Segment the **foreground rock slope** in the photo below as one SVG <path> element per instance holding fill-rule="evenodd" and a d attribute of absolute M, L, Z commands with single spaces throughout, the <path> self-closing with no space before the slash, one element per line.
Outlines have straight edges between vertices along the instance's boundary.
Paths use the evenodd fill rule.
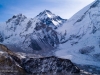
<path fill-rule="evenodd" d="M 16 75 L 26 75 L 30 74 L 33 75 L 31 74 L 36 75 L 34 74 L 38 75 L 36 74 L 45 75 L 53 75 L 66 74 L 64 75 L 68 74 L 69 75 L 70 72 L 71 75 L 78 74 L 78 75 L 82 74 L 79 68 L 73 64 L 70 60 L 56 57 L 55 56 L 45 57 L 35 57 L 37 56 L 33 57 L 33 58 L 26 55 L 26 57 L 25 58 L 21 58 L 17 53 L 13 52 L 7 48 L 7 47 L 1 44 L 0 45 L 0 58 L 1 56 L 0 61 L 0 71 L 3 71 L 1 72 L 0 73 L 1 74 L 8 74 L 13 75 L 11 74 Z"/>

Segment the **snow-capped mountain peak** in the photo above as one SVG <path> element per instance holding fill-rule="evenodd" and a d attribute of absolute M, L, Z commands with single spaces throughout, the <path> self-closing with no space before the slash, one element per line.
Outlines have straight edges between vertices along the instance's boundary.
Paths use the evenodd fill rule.
<path fill-rule="evenodd" d="M 37 16 L 41 18 L 48 18 L 46 17 L 50 18 L 53 18 L 55 16 L 52 12 L 48 10 L 45 10 L 38 15 Z"/>
<path fill-rule="evenodd" d="M 4 25 L 5 26 L 3 30 L 0 31 L 4 33 L 1 34 L 2 39 L 1 37 L 1 42 L 3 37 L 4 42 L 3 40 L 3 43 L 8 44 L 15 44 L 19 46 L 19 45 L 17 44 L 22 43 L 24 44 L 20 46 L 23 50 L 27 50 L 25 49 L 29 47 L 28 46 L 33 48 L 29 50 L 35 49 L 38 47 L 35 47 L 35 45 L 39 44 L 39 45 L 43 50 L 44 48 L 43 46 L 43 48 L 40 46 L 42 46 L 41 44 L 45 45 L 44 44 L 45 44 L 46 47 L 49 46 L 51 46 L 47 48 L 50 48 L 50 50 L 52 45 L 52 48 L 56 47 L 59 43 L 58 35 L 55 29 L 56 27 L 57 29 L 59 25 L 60 27 L 66 20 L 67 19 L 62 19 L 62 18 L 53 14 L 48 10 L 45 10 L 42 12 L 34 18 L 28 18 L 26 17 L 22 14 L 15 15 L 7 21 L 6 22 Z M 40 40 L 44 41 L 42 42 L 38 41 Z M 23 47 L 25 44 L 25 48 Z M 49 44 L 46 44 L 44 43 L 48 43 Z M 3 36 L 4 34 L 4 38 Z M 35 37 L 36 35 L 36 39 Z M 35 39 L 35 43 L 34 41 Z M 34 45 L 32 44 L 36 44 Z M 34 48 L 32 47 L 34 46 Z"/>
<path fill-rule="evenodd" d="M 36 19 L 37 20 L 38 20 L 44 24 L 45 24 L 54 28 L 56 28 L 61 25 L 66 21 L 68 20 L 64 19 L 63 19 L 59 16 L 57 16 L 50 11 L 48 10 L 44 10 L 43 12 L 39 13 L 40 14 L 35 17 Z"/>
<path fill-rule="evenodd" d="M 26 16 L 21 13 L 18 14 L 14 16 L 19 17 L 24 17 Z"/>
<path fill-rule="evenodd" d="M 55 16 L 52 12 L 48 10 L 44 10 L 42 13 L 46 15 L 50 18 L 54 17 Z"/>

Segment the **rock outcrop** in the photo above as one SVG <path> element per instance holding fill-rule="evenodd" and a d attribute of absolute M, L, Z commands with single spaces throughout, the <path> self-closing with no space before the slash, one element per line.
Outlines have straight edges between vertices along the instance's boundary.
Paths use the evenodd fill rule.
<path fill-rule="evenodd" d="M 19 63 L 20 63 L 20 59 L 16 56 L 17 55 L 12 52 L 5 46 L 1 44 L 0 45 L 0 75 L 25 75 L 26 73 L 22 67 L 21 67 Z"/>
<path fill-rule="evenodd" d="M 60 73 L 58 72 L 63 73 L 63 72 L 70 73 L 80 73 L 80 69 L 75 66 L 70 60 L 66 59 L 59 58 L 54 56 L 49 57 L 37 58 L 35 58 L 23 59 L 22 65 L 25 70 L 29 73 L 49 73 L 47 72 Z"/>

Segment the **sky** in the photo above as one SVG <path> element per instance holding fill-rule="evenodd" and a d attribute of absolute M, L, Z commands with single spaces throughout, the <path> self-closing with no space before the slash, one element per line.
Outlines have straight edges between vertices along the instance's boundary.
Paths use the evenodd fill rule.
<path fill-rule="evenodd" d="M 48 10 L 49 10 L 53 13 L 60 16 L 65 19 L 68 19 L 81 9 L 83 8 L 94 1 L 95 0 L 0 0 L 0 22 L 4 22 L 6 21 L 14 15 L 16 15 L 20 13 L 21 13 L 27 17 L 32 18 L 33 18 L 41 12 L 45 10 L 45 9 Z"/>

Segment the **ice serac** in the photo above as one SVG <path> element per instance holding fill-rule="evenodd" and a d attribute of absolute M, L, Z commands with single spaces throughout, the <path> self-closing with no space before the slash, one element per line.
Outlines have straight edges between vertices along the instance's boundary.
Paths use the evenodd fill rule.
<path fill-rule="evenodd" d="M 77 13 L 69 19 L 66 23 L 66 24 L 63 25 L 62 28 L 58 28 L 59 33 L 60 32 L 63 32 L 63 30 L 67 32 L 66 39 L 64 42 L 67 42 L 61 45 L 60 46 L 60 50 L 56 53 L 59 57 L 59 55 L 63 57 L 71 59 L 72 61 L 78 64 L 91 65 L 99 66 L 100 67 L 100 40 L 100 0 L 97 0 L 95 1 L 84 8 Z"/>

